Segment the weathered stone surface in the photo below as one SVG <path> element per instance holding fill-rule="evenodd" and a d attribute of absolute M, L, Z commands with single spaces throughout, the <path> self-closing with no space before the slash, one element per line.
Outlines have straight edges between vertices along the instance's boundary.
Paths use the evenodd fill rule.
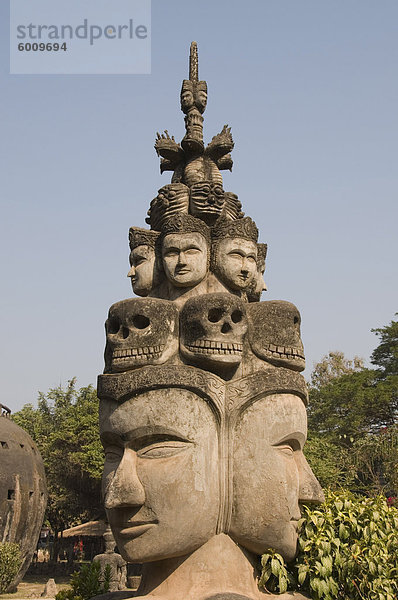
<path fill-rule="evenodd" d="M 272 364 L 300 371 L 304 370 L 305 364 L 304 351 L 300 333 L 301 316 L 298 310 L 292 303 L 284 301 L 268 301 L 259 303 L 253 303 L 249 305 L 247 311 L 249 322 L 249 338 L 253 352 L 260 358 Z"/>
<path fill-rule="evenodd" d="M 54 579 L 50 578 L 45 585 L 44 589 L 41 595 L 42 598 L 55 598 L 56 594 L 58 593 L 57 586 Z"/>
<path fill-rule="evenodd" d="M 47 501 L 47 493 L 43 463 L 36 445 L 28 434 L 8 417 L 0 415 L 0 542 L 15 542 L 20 545 L 22 557 L 22 563 L 19 573 L 9 587 L 10 590 L 15 589 L 28 568 L 34 553 L 42 524 Z"/>
<path fill-rule="evenodd" d="M 170 301 L 149 298 L 129 299 L 116 303 L 110 308 L 108 318 L 105 325 L 107 340 L 105 351 L 105 372 L 122 372 L 150 364 L 163 364 L 174 356 L 178 352 L 179 339 L 178 335 L 179 325 L 179 315 L 176 306 Z"/>
<path fill-rule="evenodd" d="M 224 190 L 221 170 L 233 166 L 230 154 L 234 144 L 227 125 L 205 148 L 203 137 L 203 115 L 207 100 L 207 86 L 198 76 L 197 47 L 191 46 L 190 79 L 183 82 L 180 105 L 185 116 L 186 134 L 179 145 L 167 131 L 157 137 L 155 148 L 161 159 L 161 171 L 173 171 L 172 181 L 159 190 L 148 211 L 149 230 L 130 228 L 130 257 L 133 292 L 149 298 L 124 300 L 111 307 L 106 326 L 105 374 L 98 378 L 101 437 L 105 451 L 103 494 L 106 511 L 118 548 L 126 561 L 144 563 L 141 585 L 134 597 L 150 600 L 256 600 L 275 597 L 257 588 L 257 555 L 272 547 L 289 561 L 295 556 L 297 544 L 297 526 L 302 502 L 321 502 L 324 495 L 302 453 L 307 434 L 306 417 L 307 387 L 300 372 L 305 366 L 300 330 L 300 314 L 292 303 L 281 301 L 259 302 L 265 287 L 264 277 L 267 244 L 258 243 L 258 231 L 253 219 L 244 216 L 237 195 Z M 125 599 L 129 593 L 117 592 L 101 598 Z M 284 594 L 279 599 L 304 598 L 299 594 Z"/>
<path fill-rule="evenodd" d="M 187 362 L 218 373 L 238 366 L 242 360 L 244 339 L 248 328 L 245 307 L 244 303 L 237 297 L 224 293 L 215 293 L 193 298 L 187 301 L 181 311 L 181 328 L 180 345 L 181 353 Z"/>
<path fill-rule="evenodd" d="M 156 251 L 157 241 L 159 237 L 159 232 L 135 227 L 130 227 L 129 234 L 130 256 L 129 255 L 130 269 L 127 276 L 130 277 L 133 292 L 139 296 L 147 296 L 151 291 L 155 287 L 161 282 L 161 268 Z"/>

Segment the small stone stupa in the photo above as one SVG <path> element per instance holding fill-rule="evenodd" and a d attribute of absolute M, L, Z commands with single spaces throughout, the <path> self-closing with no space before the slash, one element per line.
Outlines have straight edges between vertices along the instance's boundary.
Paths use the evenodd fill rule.
<path fill-rule="evenodd" d="M 207 101 L 207 84 L 199 80 L 196 42 L 191 45 L 189 79 L 182 82 L 181 99 L 186 131 L 180 145 L 166 132 L 158 136 L 154 147 L 161 158 L 161 172 L 172 171 L 172 182 L 162 187 L 150 205 L 147 222 L 150 229 L 131 227 L 129 233 L 132 291 L 142 298 L 128 298 L 111 306 L 106 324 L 105 372 L 98 380 L 101 436 L 106 456 L 103 479 L 105 509 L 119 550 L 126 561 L 144 564 L 141 584 L 134 597 L 150 600 L 263 600 L 271 596 L 257 586 L 258 556 L 272 547 L 288 561 L 294 558 L 297 545 L 297 526 L 302 502 L 322 502 L 323 493 L 302 452 L 307 432 L 306 414 L 307 388 L 301 373 L 305 365 L 300 329 L 300 314 L 294 305 L 285 301 L 261 301 L 267 245 L 258 241 L 258 230 L 253 220 L 244 214 L 236 193 L 224 191 L 221 171 L 232 167 L 231 151 L 234 145 L 228 125 L 205 146 L 203 139 L 203 116 Z"/>

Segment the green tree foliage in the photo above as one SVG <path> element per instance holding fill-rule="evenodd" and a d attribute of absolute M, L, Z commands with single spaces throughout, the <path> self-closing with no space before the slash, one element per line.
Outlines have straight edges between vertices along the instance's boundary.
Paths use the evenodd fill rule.
<path fill-rule="evenodd" d="M 299 523 L 299 552 L 294 562 L 285 566 L 282 557 L 268 550 L 262 558 L 262 575 L 259 583 L 277 593 L 283 593 L 289 588 L 307 594 L 314 600 L 395 600 L 398 596 L 398 510 L 390 506 L 382 496 L 374 498 L 358 498 L 347 492 L 327 492 L 326 501 L 320 508 L 312 509 L 306 506 L 303 517 Z"/>
<path fill-rule="evenodd" d="M 61 590 L 56 596 L 56 600 L 89 600 L 94 597 L 105 593 L 109 591 L 111 575 L 111 569 L 110 565 L 106 565 L 103 576 L 102 577 L 100 563 L 96 561 L 90 564 L 83 564 L 80 570 L 75 572 L 71 575 L 70 581 L 71 589 L 67 590 Z"/>
<path fill-rule="evenodd" d="M 73 378 L 64 390 L 61 386 L 50 390 L 47 394 L 40 393 L 36 409 L 30 403 L 13 415 L 14 421 L 28 431 L 39 447 L 45 466 L 49 496 L 49 500 L 46 515 L 52 529 L 57 532 L 81 522 L 92 519 L 102 513 L 100 490 L 100 483 L 103 464 L 103 453 L 99 438 L 98 415 L 98 401 L 95 389 L 91 386 L 76 389 Z"/>
<path fill-rule="evenodd" d="M 15 543 L 4 542 L 0 544 L 0 594 L 5 593 L 12 582 L 18 573 L 21 566 L 22 560 L 19 545 Z"/>
<path fill-rule="evenodd" d="M 351 487 L 355 481 L 356 469 L 351 457 L 350 450 L 343 446 L 336 444 L 329 440 L 324 436 L 310 432 L 308 439 L 304 447 L 304 453 L 312 469 L 323 488 L 330 488 Z"/>
<path fill-rule="evenodd" d="M 362 360 L 356 357 L 351 361 L 345 358 L 342 352 L 331 352 L 317 364 L 311 377 L 308 422 L 310 436 L 304 451 L 322 486 L 337 488 L 342 486 L 367 495 L 382 493 L 393 496 L 398 495 L 398 454 L 397 450 L 398 400 L 397 349 L 398 323 L 393 321 L 390 325 L 375 331 L 382 341 L 372 354 L 372 361 L 379 369 L 364 368 Z"/>
<path fill-rule="evenodd" d="M 380 339 L 380 344 L 373 352 L 371 356 L 371 363 L 382 369 L 384 377 L 391 375 L 398 375 L 398 321 L 394 321 L 392 320 L 390 324 L 382 328 L 372 329 L 372 330 Z M 397 312 L 395 316 L 398 316 Z"/>
<path fill-rule="evenodd" d="M 319 363 L 316 364 L 311 375 L 311 388 L 315 389 L 319 389 L 330 383 L 337 378 L 343 375 L 350 374 L 362 370 L 364 367 L 364 362 L 362 358 L 355 356 L 351 361 L 345 357 L 343 352 L 337 351 L 331 351 L 329 354 L 324 356 Z"/>

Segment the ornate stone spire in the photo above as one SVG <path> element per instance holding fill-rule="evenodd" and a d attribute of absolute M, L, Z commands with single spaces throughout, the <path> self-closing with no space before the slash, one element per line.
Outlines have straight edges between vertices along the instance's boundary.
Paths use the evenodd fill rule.
<path fill-rule="evenodd" d="M 167 130 L 162 134 L 157 133 L 155 150 L 161 158 L 160 171 L 173 171 L 172 183 L 181 182 L 190 187 L 195 183 L 206 181 L 222 185 L 223 181 L 220 170 L 232 169 L 232 160 L 230 154 L 234 145 L 230 129 L 226 124 L 220 132 L 214 136 L 205 149 L 203 138 L 203 116 L 207 103 L 207 81 L 199 80 L 198 57 L 198 51 L 196 42 L 192 42 L 190 50 L 189 69 L 189 80 L 183 80 L 180 96 L 181 109 L 185 116 L 184 118 L 186 132 L 180 144 L 176 143 L 174 136 L 170 136 Z"/>
<path fill-rule="evenodd" d="M 193 82 L 197 82 L 199 78 L 198 73 L 198 53 L 197 44 L 194 40 L 191 44 L 190 48 L 190 52 L 189 75 L 189 79 Z"/>

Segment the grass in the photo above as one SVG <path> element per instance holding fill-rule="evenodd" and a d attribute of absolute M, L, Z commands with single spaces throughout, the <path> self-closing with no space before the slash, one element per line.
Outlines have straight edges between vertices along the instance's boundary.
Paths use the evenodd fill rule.
<path fill-rule="evenodd" d="M 44 590 L 44 587 L 51 575 L 35 576 L 29 575 L 27 574 L 19 585 L 17 591 L 11 594 L 0 594 L 0 600 L 17 600 L 21 598 L 40 598 L 41 594 Z M 59 575 L 54 577 L 57 586 L 57 590 L 66 589 L 70 589 L 69 580 L 69 576 Z"/>

